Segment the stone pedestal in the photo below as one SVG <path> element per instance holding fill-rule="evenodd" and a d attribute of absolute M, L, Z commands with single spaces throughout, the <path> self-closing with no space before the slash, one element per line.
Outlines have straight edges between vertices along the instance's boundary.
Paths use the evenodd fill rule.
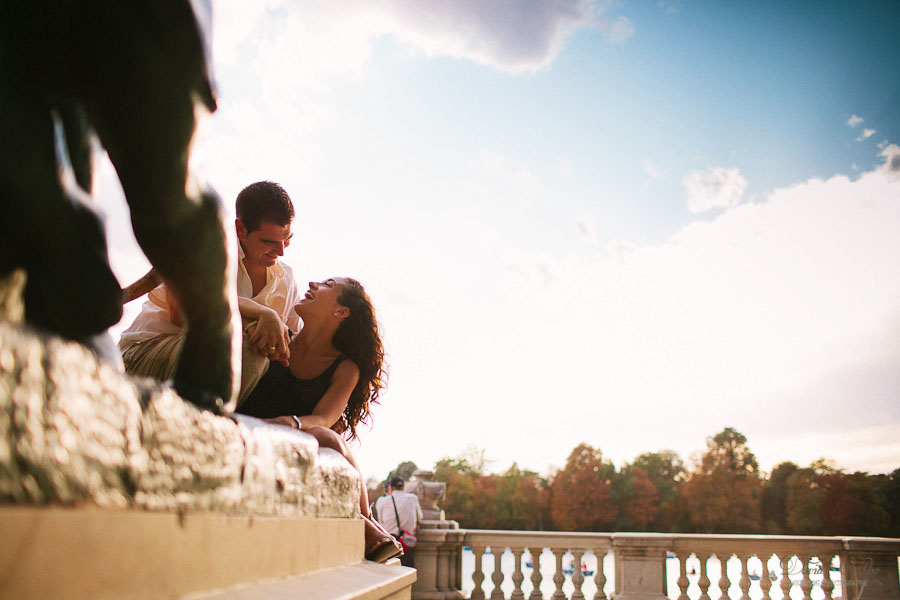
<path fill-rule="evenodd" d="M 0 572 L 6 573 L 0 596 L 20 598 L 144 598 L 177 597 L 240 585 L 246 593 L 258 581 L 292 577 L 290 598 L 408 599 L 415 572 L 404 567 L 387 567 L 363 561 L 363 528 L 359 513 L 358 472 L 336 451 L 320 448 L 311 435 L 248 417 L 222 418 L 184 401 L 169 386 L 147 379 L 132 379 L 104 363 L 80 345 L 36 333 L 11 322 L 0 320 L 0 532 Z M 318 579 L 328 569 L 341 569 L 329 582 L 339 587 L 325 588 Z"/>
<path fill-rule="evenodd" d="M 844 550 L 841 554 L 841 576 L 842 596 L 845 600 L 890 599 L 900 598 L 900 580 L 898 580 L 898 552 L 885 552 L 883 548 L 876 548 L 875 544 L 869 543 L 864 540 L 845 540 Z"/>
<path fill-rule="evenodd" d="M 615 539 L 612 544 L 615 557 L 615 590 L 614 599 L 619 600 L 663 600 L 667 598 L 665 565 L 667 549 L 671 546 L 671 540 L 663 538 L 647 540 L 646 538 L 633 540 L 626 537 Z"/>

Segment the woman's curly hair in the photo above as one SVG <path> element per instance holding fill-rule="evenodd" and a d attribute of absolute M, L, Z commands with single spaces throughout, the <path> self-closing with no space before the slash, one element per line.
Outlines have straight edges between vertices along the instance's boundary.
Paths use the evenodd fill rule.
<path fill-rule="evenodd" d="M 359 379 L 339 420 L 333 428 L 339 433 L 344 434 L 351 440 L 357 437 L 356 426 L 360 423 L 367 423 L 371 415 L 370 404 L 377 403 L 381 392 L 387 384 L 388 368 L 385 359 L 384 350 L 371 300 L 360 283 L 347 277 L 337 301 L 341 305 L 349 308 L 350 314 L 339 325 L 333 337 L 333 345 L 355 363 L 359 370 Z"/>

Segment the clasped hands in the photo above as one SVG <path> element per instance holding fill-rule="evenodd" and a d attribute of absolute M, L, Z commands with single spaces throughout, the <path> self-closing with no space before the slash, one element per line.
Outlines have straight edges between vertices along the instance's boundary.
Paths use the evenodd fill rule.
<path fill-rule="evenodd" d="M 290 340 L 290 330 L 278 317 L 274 311 L 268 310 L 261 313 L 256 323 L 248 328 L 250 347 L 257 354 L 288 367 L 290 354 L 289 346 Z"/>

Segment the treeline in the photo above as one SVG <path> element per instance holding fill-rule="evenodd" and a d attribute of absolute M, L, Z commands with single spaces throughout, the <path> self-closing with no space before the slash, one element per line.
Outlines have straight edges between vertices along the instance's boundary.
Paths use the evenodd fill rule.
<path fill-rule="evenodd" d="M 447 482 L 447 496 L 441 504 L 448 518 L 458 521 L 461 527 L 478 529 L 589 531 L 640 531 L 698 533 L 751 533 L 816 535 L 843 535 L 900 537 L 900 468 L 885 476 L 843 472 L 822 459 L 805 468 L 788 461 L 777 465 L 767 477 L 762 473 L 745 437 L 730 427 L 707 440 L 707 449 L 695 466 L 688 470 L 676 452 L 666 450 L 642 454 L 618 470 L 610 461 L 604 459 L 600 449 L 582 443 L 572 450 L 564 467 L 545 478 L 514 464 L 503 474 L 486 474 L 482 457 L 443 458 L 434 466 L 435 480 Z M 411 463 L 402 463 L 403 471 L 416 467 Z"/>

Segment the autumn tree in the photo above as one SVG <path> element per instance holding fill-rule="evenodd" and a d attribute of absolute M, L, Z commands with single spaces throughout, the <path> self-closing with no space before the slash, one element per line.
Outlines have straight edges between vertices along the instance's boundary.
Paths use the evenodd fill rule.
<path fill-rule="evenodd" d="M 620 489 L 617 495 L 621 510 L 620 517 L 621 529 L 628 531 L 649 531 L 654 523 L 659 510 L 659 495 L 656 487 L 650 479 L 646 469 L 632 466 L 623 472 L 618 479 Z"/>
<path fill-rule="evenodd" d="M 684 496 L 694 530 L 705 533 L 751 533 L 759 530 L 759 504 L 761 484 L 758 463 L 755 456 L 748 447 L 746 438 L 730 426 L 707 441 L 707 450 L 696 467 L 689 475 L 684 487 Z"/>
<path fill-rule="evenodd" d="M 446 493 L 441 505 L 447 518 L 458 521 L 464 528 L 475 528 L 476 514 L 474 503 L 475 478 L 481 474 L 470 462 L 463 458 L 451 458 L 447 457 L 438 461 L 434 466 L 435 479 L 446 483 Z"/>
<path fill-rule="evenodd" d="M 656 489 L 658 496 L 658 509 L 652 523 L 648 526 L 649 530 L 663 532 L 675 531 L 678 518 L 678 510 L 680 495 L 679 487 L 685 476 L 684 462 L 674 450 L 661 450 L 657 452 L 644 453 L 635 458 L 633 462 L 622 469 L 626 474 L 630 469 L 639 468 L 645 471 L 649 480 Z"/>
<path fill-rule="evenodd" d="M 603 460 L 601 450 L 592 448 L 589 444 L 582 443 L 572 450 L 563 469 L 556 473 L 551 484 L 551 498 L 550 502 L 551 514 L 555 528 L 559 530 L 576 531 L 607 531 L 613 529 L 616 521 L 617 511 L 611 500 L 611 480 L 615 473 L 615 469 L 612 464 Z"/>
<path fill-rule="evenodd" d="M 496 477 L 496 528 L 510 530 L 537 530 L 543 526 L 543 517 L 547 514 L 549 506 L 549 494 L 546 483 L 535 472 L 520 469 L 515 462 L 506 472 Z"/>

